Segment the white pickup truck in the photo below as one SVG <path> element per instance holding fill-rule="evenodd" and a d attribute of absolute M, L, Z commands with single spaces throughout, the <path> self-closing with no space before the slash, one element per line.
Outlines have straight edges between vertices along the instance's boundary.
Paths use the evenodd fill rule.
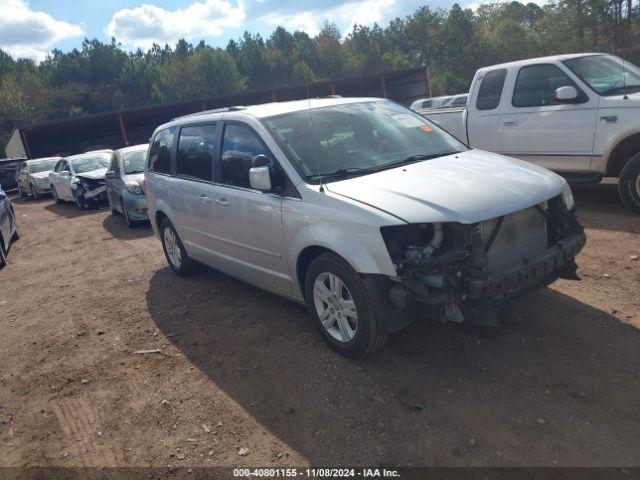
<path fill-rule="evenodd" d="M 574 54 L 531 59 L 487 67 L 477 71 L 472 82 L 466 108 L 443 110 L 417 110 L 465 143 L 475 148 L 495 152 L 535 163 L 557 172 L 573 182 L 598 182 L 604 177 L 619 177 L 619 192 L 624 204 L 635 212 L 640 214 L 640 68 L 615 56 L 603 54 Z"/>

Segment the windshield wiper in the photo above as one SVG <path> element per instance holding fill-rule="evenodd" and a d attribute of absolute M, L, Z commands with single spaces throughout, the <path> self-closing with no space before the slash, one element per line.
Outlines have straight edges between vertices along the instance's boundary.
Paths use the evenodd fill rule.
<path fill-rule="evenodd" d="M 312 176 L 311 178 L 321 178 L 323 182 L 326 178 L 333 178 L 342 179 L 347 178 L 354 175 L 358 175 L 362 174 L 371 173 L 379 170 L 379 168 L 369 168 L 350 167 L 348 168 L 341 168 L 334 171 L 317 175 Z"/>
<path fill-rule="evenodd" d="M 621 92 L 628 90 L 631 90 L 640 89 L 640 85 L 627 85 L 623 86 L 620 86 L 609 89 L 600 94 L 604 96 L 609 95 L 616 93 Z"/>
<path fill-rule="evenodd" d="M 410 156 L 399 162 L 392 164 L 394 166 L 422 161 L 436 158 L 455 154 L 461 152 L 457 151 L 452 151 L 450 152 L 445 152 L 434 154 L 419 154 Z"/>

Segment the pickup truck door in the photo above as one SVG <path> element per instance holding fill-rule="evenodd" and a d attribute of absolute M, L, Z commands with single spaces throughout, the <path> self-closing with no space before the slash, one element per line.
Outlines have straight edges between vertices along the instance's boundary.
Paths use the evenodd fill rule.
<path fill-rule="evenodd" d="M 498 132 L 500 118 L 501 104 L 506 101 L 502 98 L 505 81 L 507 77 L 507 69 L 500 68 L 476 74 L 473 84 L 474 91 L 469 96 L 470 101 L 467 107 L 466 118 L 467 135 L 470 146 L 488 151 L 501 152 L 500 140 Z"/>
<path fill-rule="evenodd" d="M 577 172 L 589 170 L 593 147 L 597 113 L 597 97 L 579 86 L 578 82 L 573 80 L 569 74 L 556 64 L 543 63 L 523 66 L 507 82 L 506 92 L 512 92 L 511 98 L 503 102 L 499 126 L 501 153 L 526 160 L 556 171 Z M 557 100 L 555 95 L 556 89 L 565 86 L 573 86 L 578 92 L 578 98 L 571 103 L 564 103 Z"/>

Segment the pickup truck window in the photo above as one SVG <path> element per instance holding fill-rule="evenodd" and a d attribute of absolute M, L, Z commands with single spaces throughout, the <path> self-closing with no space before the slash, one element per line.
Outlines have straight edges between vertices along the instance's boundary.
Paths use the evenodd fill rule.
<path fill-rule="evenodd" d="M 500 101 L 507 73 L 507 69 L 498 69 L 486 73 L 481 82 L 476 102 L 476 108 L 479 110 L 493 110 L 499 106 Z"/>
<path fill-rule="evenodd" d="M 620 58 L 607 55 L 593 55 L 575 58 L 563 61 L 564 65 L 589 86 L 592 90 L 601 95 L 608 95 L 628 93 L 640 90 L 640 67 L 628 62 L 623 62 Z"/>
<path fill-rule="evenodd" d="M 516 81 L 512 101 L 513 106 L 519 108 L 558 105 L 563 103 L 556 99 L 555 91 L 560 87 L 567 86 L 573 86 L 578 92 L 578 98 L 576 103 L 583 103 L 589 100 L 586 95 L 558 66 L 551 64 L 539 64 L 522 67 L 519 72 Z"/>

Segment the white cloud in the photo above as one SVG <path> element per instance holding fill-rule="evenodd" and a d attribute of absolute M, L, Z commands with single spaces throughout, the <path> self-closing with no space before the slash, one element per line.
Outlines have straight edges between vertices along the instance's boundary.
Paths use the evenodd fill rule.
<path fill-rule="evenodd" d="M 49 49 L 60 40 L 81 36 L 84 32 L 81 26 L 57 20 L 47 13 L 30 10 L 27 2 L 23 0 L 0 0 L 0 47 L 15 58 L 24 57 L 31 58 L 37 61 L 43 60 Z"/>
<path fill-rule="evenodd" d="M 244 21 L 246 16 L 244 4 L 239 0 L 234 4 L 226 0 L 206 0 L 202 2 L 195 2 L 183 9 L 171 11 L 147 3 L 132 9 L 122 9 L 115 13 L 105 30 L 107 34 L 127 46 L 134 47 L 149 48 L 154 42 L 162 44 L 175 42 L 181 38 L 198 40 L 203 37 L 220 35 L 225 27 L 237 27 Z"/>
<path fill-rule="evenodd" d="M 290 15 L 271 14 L 264 17 L 265 21 L 274 26 L 280 25 L 290 30 L 301 30 L 313 36 L 319 32 L 325 19 L 336 23 L 346 35 L 355 24 L 364 25 L 370 25 L 374 23 L 381 23 L 386 17 L 387 11 L 396 4 L 396 0 L 366 0 L 364 1 L 353 1 L 325 10 L 320 9 L 305 11 Z"/>

